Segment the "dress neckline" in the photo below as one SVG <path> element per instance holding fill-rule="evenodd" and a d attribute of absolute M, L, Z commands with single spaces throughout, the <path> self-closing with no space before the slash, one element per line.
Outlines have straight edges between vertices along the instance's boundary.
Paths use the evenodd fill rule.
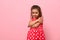
<path fill-rule="evenodd" d="M 36 18 L 32 18 L 32 21 L 36 20 Z"/>

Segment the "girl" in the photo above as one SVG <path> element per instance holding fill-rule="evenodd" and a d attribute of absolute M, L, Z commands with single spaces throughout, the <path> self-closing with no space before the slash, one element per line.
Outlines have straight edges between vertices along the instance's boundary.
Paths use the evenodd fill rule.
<path fill-rule="evenodd" d="M 29 22 L 28 27 L 30 27 L 30 31 L 29 29 L 27 36 L 27 40 L 45 40 L 45 35 L 43 29 L 43 19 L 41 9 L 38 5 L 33 5 L 31 8 L 31 20 Z"/>

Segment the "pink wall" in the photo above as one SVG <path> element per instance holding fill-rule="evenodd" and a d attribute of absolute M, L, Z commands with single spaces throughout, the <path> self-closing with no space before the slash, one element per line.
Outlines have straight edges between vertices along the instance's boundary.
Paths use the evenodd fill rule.
<path fill-rule="evenodd" d="M 27 35 L 27 31 L 30 29 L 27 27 L 30 16 L 30 9 L 33 4 L 37 4 L 37 5 L 41 6 L 42 11 L 44 18 L 44 31 L 46 36 L 46 40 L 60 40 L 60 30 L 59 32 L 60 28 L 60 23 L 59 25 L 60 21 L 60 0 L 0 0 L 0 40 L 26 40 Z"/>

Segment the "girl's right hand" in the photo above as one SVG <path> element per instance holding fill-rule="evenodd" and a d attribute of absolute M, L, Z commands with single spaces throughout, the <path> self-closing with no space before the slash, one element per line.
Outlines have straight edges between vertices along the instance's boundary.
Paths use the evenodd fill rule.
<path fill-rule="evenodd" d="M 37 20 L 39 21 L 37 22 L 42 22 L 43 21 L 43 17 L 39 17 Z"/>
<path fill-rule="evenodd" d="M 40 20 L 40 16 L 37 20 L 39 21 Z"/>

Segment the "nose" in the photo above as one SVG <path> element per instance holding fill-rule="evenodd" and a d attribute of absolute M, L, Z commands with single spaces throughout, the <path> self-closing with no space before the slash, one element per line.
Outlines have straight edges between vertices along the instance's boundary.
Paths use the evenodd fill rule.
<path fill-rule="evenodd" d="M 33 15 L 36 16 L 36 14 Z"/>

